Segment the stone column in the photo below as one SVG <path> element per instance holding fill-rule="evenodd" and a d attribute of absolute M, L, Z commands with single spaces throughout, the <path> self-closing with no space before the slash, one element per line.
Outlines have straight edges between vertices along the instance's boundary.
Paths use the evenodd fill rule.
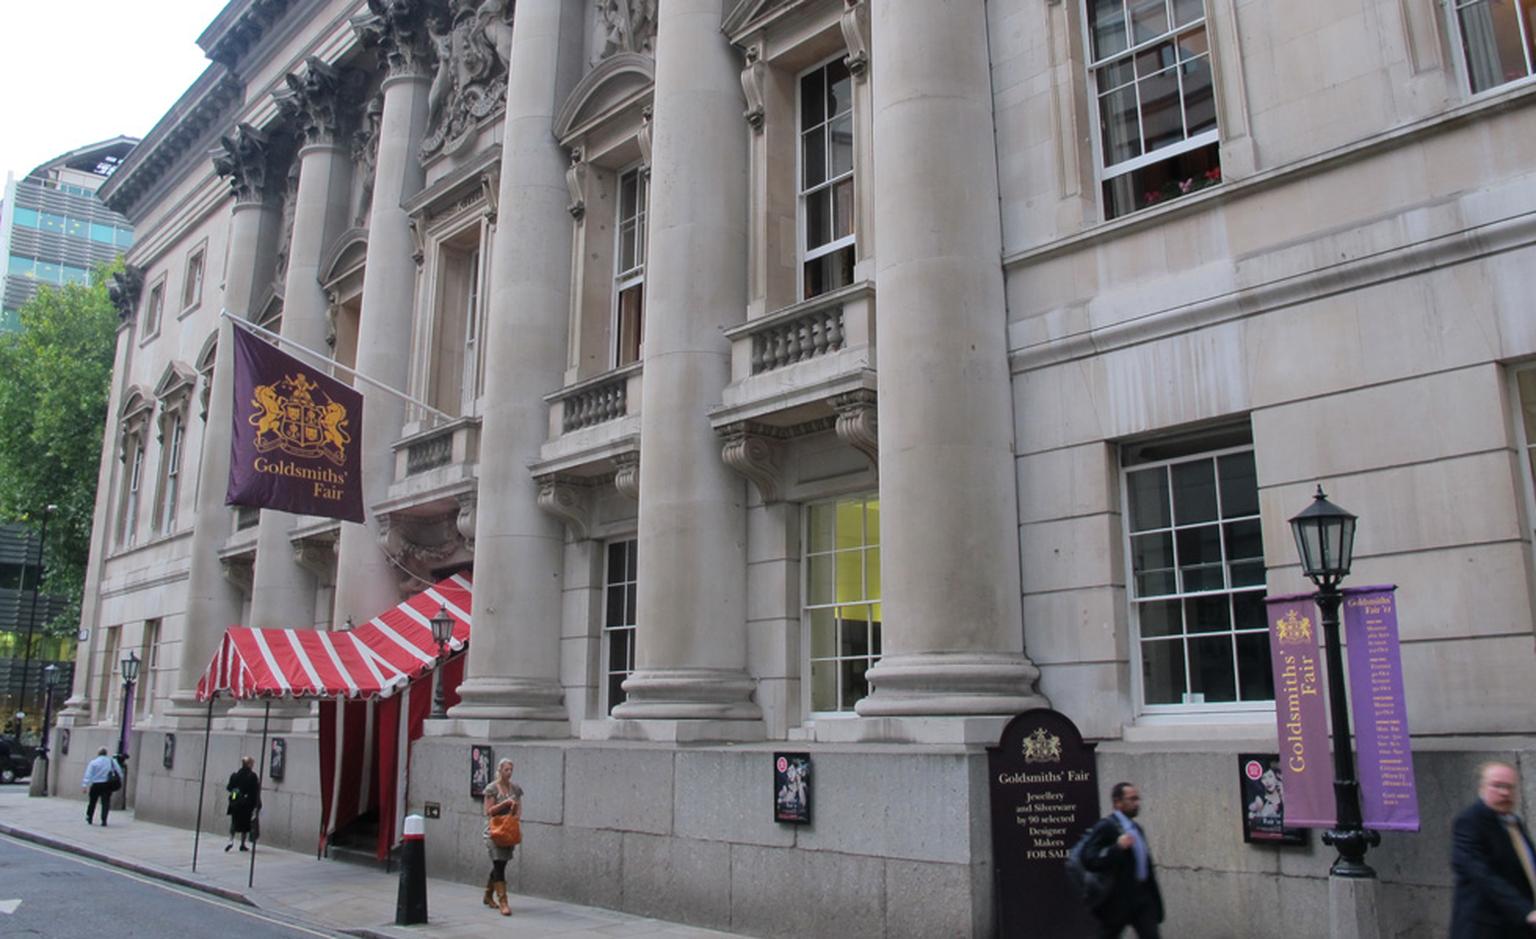
<path fill-rule="evenodd" d="M 880 247 L 875 260 L 880 373 L 879 426 L 884 658 L 867 673 L 873 691 L 855 707 L 862 717 L 1008 715 L 1046 702 L 1033 688 L 1039 672 L 1023 654 L 1020 564 L 1000 223 L 985 2 L 974 0 L 941 4 L 872 0 L 871 73 L 875 151 L 873 189 Z"/>
<path fill-rule="evenodd" d="M 300 165 L 284 293 L 282 335 L 312 350 L 325 350 L 328 302 L 319 280 L 322 252 L 345 227 L 349 206 L 351 160 L 343 141 L 345 112 L 356 92 L 355 75 L 310 57 L 301 73 L 287 75 L 287 87 L 274 95 L 279 109 L 302 133 L 303 144 L 299 152 Z M 288 536 L 297 518 L 289 513 L 262 509 L 260 514 L 249 626 L 261 628 L 314 627 L 316 578 L 299 564 Z"/>
<path fill-rule="evenodd" d="M 721 330 L 743 320 L 747 300 L 748 130 L 743 124 L 742 60 L 721 32 L 722 0 L 661 0 L 658 23 L 644 377 L 641 418 L 636 672 L 624 684 L 627 697 L 612 716 L 637 721 L 634 729 L 644 736 L 666 739 L 761 739 L 765 733 L 746 666 L 745 592 L 746 482 L 720 461 L 719 440 L 706 417 L 730 379 L 730 347 Z"/>
<path fill-rule="evenodd" d="M 406 389 L 410 351 L 406 338 L 411 333 L 417 268 L 410 260 L 414 251 L 409 218 L 401 203 L 421 190 L 425 172 L 416 154 L 425 133 L 431 62 L 424 4 L 419 1 L 380 6 L 380 12 L 362 14 L 352 20 L 354 29 L 365 44 L 379 47 L 389 71 L 382 84 L 383 95 L 368 232 L 368 251 L 358 334 L 356 370 L 394 388 Z M 398 575 L 380 545 L 377 519 L 370 514 L 366 523 L 341 523 L 333 621 L 363 623 L 398 602 Z M 364 399 L 362 432 L 361 479 L 366 503 L 383 499 L 394 476 L 394 454 L 390 444 L 400 436 L 405 414 L 405 402 L 367 382 L 356 383 Z"/>
<path fill-rule="evenodd" d="M 578 0 L 520 0 L 512 30 L 496 235 L 494 241 L 486 332 L 486 408 L 482 418 L 478 502 L 475 519 L 475 578 L 472 615 L 473 633 L 460 702 L 449 715 L 477 722 L 466 727 L 472 735 L 565 736 L 570 732 L 559 676 L 564 534 L 560 521 L 538 508 L 538 487 L 526 468 L 538 455 L 547 433 L 547 408 L 541 397 L 561 387 L 565 360 L 571 261 L 565 173 L 568 159 L 551 133 L 555 112 L 579 76 L 584 4 Z"/>
<path fill-rule="evenodd" d="M 195 516 L 189 553 L 189 572 L 176 687 L 167 714 L 179 724 L 200 727 L 206 710 L 195 699 L 196 682 L 209 663 L 226 628 L 239 622 L 243 596 L 225 573 L 218 554 L 232 529 L 231 510 L 225 505 L 234 412 L 232 326 L 221 318 L 197 477 Z M 228 178 L 236 199 L 230 221 L 229 258 L 222 303 L 233 318 L 250 319 L 273 263 L 281 218 L 272 196 L 282 185 L 282 173 L 274 168 L 274 146 L 265 134 L 247 124 L 223 138 L 213 160 L 217 171 Z"/>

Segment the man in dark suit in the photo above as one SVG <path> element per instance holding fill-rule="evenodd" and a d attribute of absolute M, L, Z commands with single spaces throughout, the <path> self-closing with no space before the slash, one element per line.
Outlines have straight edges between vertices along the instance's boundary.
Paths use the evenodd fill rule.
<path fill-rule="evenodd" d="M 1111 799 L 1114 811 L 1094 825 L 1083 851 L 1083 865 L 1090 870 L 1109 875 L 1110 889 L 1105 901 L 1093 911 L 1100 922 L 1100 939 L 1116 939 L 1126 927 L 1133 928 L 1138 939 L 1159 939 L 1159 924 L 1163 921 L 1164 912 L 1151 855 L 1144 833 L 1136 821 L 1141 801 L 1138 789 L 1129 782 L 1115 783 L 1111 791 Z"/>
<path fill-rule="evenodd" d="M 1458 815 L 1453 825 L 1452 868 L 1455 876 L 1450 939 L 1529 939 L 1536 936 L 1536 854 L 1528 832 L 1514 813 L 1518 799 L 1519 775 L 1508 763 L 1490 762 L 1480 767 L 1478 800 Z"/>

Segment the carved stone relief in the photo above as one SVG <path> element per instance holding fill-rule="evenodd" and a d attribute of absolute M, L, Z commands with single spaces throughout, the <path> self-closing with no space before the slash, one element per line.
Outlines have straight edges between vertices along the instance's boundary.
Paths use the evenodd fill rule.
<path fill-rule="evenodd" d="M 353 135 L 352 150 L 356 178 L 360 181 L 360 190 L 353 224 L 361 229 L 367 227 L 373 195 L 383 106 L 383 92 L 378 92 L 371 96 L 363 108 L 359 128 Z"/>
<path fill-rule="evenodd" d="M 378 513 L 377 518 L 379 543 L 400 572 L 399 588 L 403 592 L 417 592 L 426 584 L 434 582 L 433 570 L 457 559 L 469 559 L 469 548 L 459 526 L 463 506 L 456 506 L 450 510 L 429 516 L 409 516 L 398 513 Z"/>
<path fill-rule="evenodd" d="M 722 459 L 732 469 L 745 477 L 755 485 L 764 503 L 772 503 L 780 500 L 781 458 L 781 442 L 749 422 L 738 422 L 719 428 L 718 433 L 723 440 Z"/>
<path fill-rule="evenodd" d="M 244 554 L 221 559 L 221 570 L 225 579 L 237 587 L 244 596 L 249 597 L 253 588 L 254 554 Z"/>
<path fill-rule="evenodd" d="M 280 296 L 284 290 L 289 260 L 296 208 L 296 203 L 299 179 L 299 161 L 295 155 L 289 165 L 282 196 L 282 207 L 277 246 L 275 253 L 273 287 Z"/>
<path fill-rule="evenodd" d="M 423 159 L 438 153 L 453 154 L 469 143 L 480 120 L 493 112 L 504 100 L 511 39 L 511 0 L 451 0 L 447 8 L 429 17 L 428 26 L 436 55 L 436 69 L 428 95 L 428 132 L 420 150 Z"/>
<path fill-rule="evenodd" d="M 653 55 L 657 28 L 657 14 L 658 0 L 597 0 L 598 41 L 592 61 L 593 65 L 619 52 L 633 52 Z"/>

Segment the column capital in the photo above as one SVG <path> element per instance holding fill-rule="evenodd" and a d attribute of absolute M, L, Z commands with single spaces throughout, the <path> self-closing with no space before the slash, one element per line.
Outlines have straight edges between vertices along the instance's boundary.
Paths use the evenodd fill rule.
<path fill-rule="evenodd" d="M 264 203 L 281 188 L 285 181 L 283 174 L 276 165 L 283 149 L 272 135 L 247 123 L 239 123 L 232 132 L 221 136 L 212 156 L 215 172 L 219 175 L 227 178 L 238 203 Z"/>
<path fill-rule="evenodd" d="M 349 22 L 363 46 L 380 50 L 389 77 L 424 77 L 430 74 L 434 61 L 433 45 L 427 26 L 430 4 L 424 0 L 368 0 L 368 10 L 351 18 Z"/>
<path fill-rule="evenodd" d="M 273 99 L 278 111 L 298 126 L 304 143 L 334 145 L 340 143 L 354 118 L 363 87 L 363 76 L 358 70 L 331 65 L 314 56 L 306 58 L 303 70 L 285 74 L 283 87 L 274 92 Z"/>

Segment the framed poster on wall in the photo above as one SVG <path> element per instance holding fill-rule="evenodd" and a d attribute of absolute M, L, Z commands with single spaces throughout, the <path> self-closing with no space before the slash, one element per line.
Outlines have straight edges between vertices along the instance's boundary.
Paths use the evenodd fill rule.
<path fill-rule="evenodd" d="M 1285 827 L 1284 794 L 1281 767 L 1278 754 L 1239 753 L 1240 785 L 1242 808 L 1243 840 L 1247 843 L 1302 845 L 1308 843 L 1307 828 Z"/>
<path fill-rule="evenodd" d="M 485 745 L 473 745 L 470 749 L 470 793 L 473 798 L 483 798 L 485 789 L 491 784 L 495 763 L 494 749 L 489 746 Z"/>

